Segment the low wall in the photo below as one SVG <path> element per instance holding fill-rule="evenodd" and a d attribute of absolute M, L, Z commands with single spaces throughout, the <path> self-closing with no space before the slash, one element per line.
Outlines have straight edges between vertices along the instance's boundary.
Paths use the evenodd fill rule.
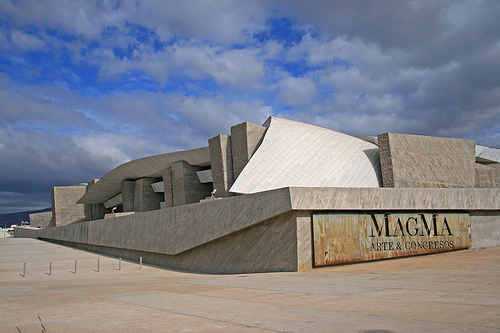
<path fill-rule="evenodd" d="M 15 228 L 14 229 L 14 237 L 19 238 L 38 238 L 38 234 L 41 229 L 37 228 L 29 227 L 17 227 Z"/>
<path fill-rule="evenodd" d="M 469 214 L 469 219 L 470 223 L 472 246 L 474 248 L 479 248 L 500 247 L 500 211 L 471 211 Z"/>
<path fill-rule="evenodd" d="M 135 260 L 142 256 L 145 262 L 182 270 L 212 273 L 237 273 L 308 270 L 313 266 L 313 255 L 312 214 L 319 212 L 346 211 L 363 213 L 370 211 L 383 214 L 397 211 L 424 212 L 456 212 L 468 214 L 473 247 L 487 247 L 500 246 L 500 189 L 430 189 L 284 188 L 255 194 L 230 197 L 222 199 L 95 221 L 77 223 L 65 226 L 40 230 L 16 232 L 15 237 L 30 237 L 66 243 L 72 246 Z"/>

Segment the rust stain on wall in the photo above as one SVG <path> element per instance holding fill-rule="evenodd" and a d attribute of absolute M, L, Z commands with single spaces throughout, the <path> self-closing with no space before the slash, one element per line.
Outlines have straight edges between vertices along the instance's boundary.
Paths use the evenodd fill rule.
<path fill-rule="evenodd" d="M 315 266 L 322 266 L 355 262 L 407 256 L 456 250 L 471 247 L 468 214 L 460 213 L 400 213 L 370 214 L 321 214 L 313 214 L 314 260 Z"/>

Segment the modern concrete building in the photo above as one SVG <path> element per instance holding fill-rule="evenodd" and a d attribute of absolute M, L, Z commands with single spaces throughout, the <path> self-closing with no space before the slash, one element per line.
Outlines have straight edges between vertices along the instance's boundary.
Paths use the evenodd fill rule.
<path fill-rule="evenodd" d="M 219 135 L 208 140 L 208 147 L 142 158 L 119 166 L 98 180 L 90 181 L 73 201 L 80 209 L 64 213 L 55 199 L 53 206 L 53 222 L 46 228 L 38 230 L 16 230 L 16 237 L 35 237 L 136 260 L 143 256 L 144 261 L 176 269 L 215 273 L 231 273 L 304 270 L 327 265 L 454 250 L 472 247 L 491 247 L 500 246 L 500 149 L 474 145 L 475 141 L 391 133 L 386 133 L 373 137 L 357 138 L 327 129 L 299 122 L 271 117 L 261 126 L 249 123 L 238 124 L 231 128 L 231 135 Z M 53 198 L 62 190 L 55 187 Z"/>

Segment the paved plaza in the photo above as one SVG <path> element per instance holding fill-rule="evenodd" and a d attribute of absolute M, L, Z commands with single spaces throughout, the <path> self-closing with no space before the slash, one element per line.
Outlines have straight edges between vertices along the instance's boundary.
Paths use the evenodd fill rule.
<path fill-rule="evenodd" d="M 462 251 L 424 256 L 324 268 L 303 272 L 294 272 L 230 275 L 206 275 L 173 271 L 144 264 L 140 269 L 138 262 L 121 261 L 121 267 L 118 259 L 32 239 L 0 239 L 0 332 L 373 332 L 500 332 L 500 248 Z M 22 276 L 25 262 L 27 272 Z M 53 268 L 49 276 L 49 262 Z"/>

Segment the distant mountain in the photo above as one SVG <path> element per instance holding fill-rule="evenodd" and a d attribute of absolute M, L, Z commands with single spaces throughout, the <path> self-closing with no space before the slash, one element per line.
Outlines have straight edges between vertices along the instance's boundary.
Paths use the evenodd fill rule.
<path fill-rule="evenodd" d="M 19 225 L 22 221 L 29 222 L 29 215 L 31 214 L 51 211 L 51 207 L 40 210 L 28 211 L 14 213 L 0 214 L 0 227 L 9 227 L 13 224 L 17 224 Z"/>

